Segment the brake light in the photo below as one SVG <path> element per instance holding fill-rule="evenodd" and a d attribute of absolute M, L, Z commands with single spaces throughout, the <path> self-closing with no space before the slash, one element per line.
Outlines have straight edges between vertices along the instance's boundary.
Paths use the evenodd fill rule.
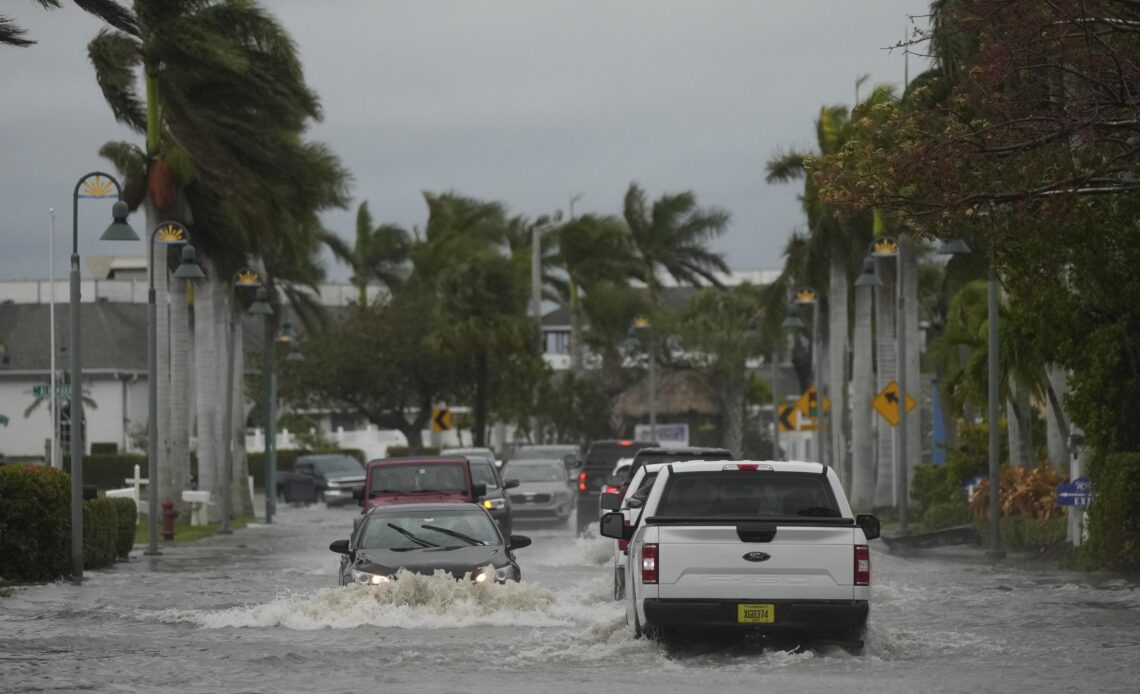
<path fill-rule="evenodd" d="M 578 491 L 587 491 L 587 472 L 583 471 L 579 473 L 578 482 Z"/>
<path fill-rule="evenodd" d="M 658 558 L 658 544 L 645 544 L 642 549 L 641 568 L 642 584 L 657 584 L 659 571 Z"/>
<path fill-rule="evenodd" d="M 869 549 L 868 545 L 854 545 L 854 585 L 869 586 L 871 575 L 871 567 Z"/>
<path fill-rule="evenodd" d="M 618 445 L 624 447 L 632 446 L 634 442 L 631 440 L 620 440 L 622 441 L 618 441 Z"/>
<path fill-rule="evenodd" d="M 629 540 L 619 539 L 618 542 L 618 548 L 620 552 L 627 553 L 628 551 Z"/>
<path fill-rule="evenodd" d="M 770 465 L 755 463 L 737 463 L 722 466 L 722 471 L 729 471 L 734 469 L 740 471 L 755 471 L 759 470 L 772 471 L 775 469 Z"/>
<path fill-rule="evenodd" d="M 610 485 L 606 485 L 603 489 L 603 493 L 620 493 L 620 488 Z"/>

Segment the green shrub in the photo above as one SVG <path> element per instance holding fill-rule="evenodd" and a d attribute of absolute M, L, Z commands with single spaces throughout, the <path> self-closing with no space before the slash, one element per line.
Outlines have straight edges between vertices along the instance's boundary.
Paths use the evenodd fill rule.
<path fill-rule="evenodd" d="M 110 502 L 115 509 L 117 520 L 116 553 L 116 558 L 127 559 L 133 547 L 138 518 L 138 511 L 133 499 L 125 498 L 110 498 L 105 500 Z"/>
<path fill-rule="evenodd" d="M 409 447 L 405 446 L 390 446 L 387 450 L 387 456 L 391 458 L 394 457 L 403 457 L 411 455 Z M 421 451 L 421 455 L 438 455 L 440 451 L 439 447 L 428 446 L 424 446 Z"/>
<path fill-rule="evenodd" d="M 138 454 L 117 454 L 115 455 L 93 455 L 85 456 L 83 460 L 83 481 L 85 485 L 94 485 L 101 490 L 124 488 L 126 484 L 125 480 L 134 477 L 134 466 L 139 465 L 141 478 L 147 478 L 147 456 Z M 64 470 L 70 472 L 71 468 L 71 457 L 66 455 L 63 459 Z"/>
<path fill-rule="evenodd" d="M 969 505 L 964 500 L 960 499 L 956 501 L 945 501 L 934 503 L 926 507 L 918 524 L 919 532 L 930 532 L 947 528 L 970 524 L 972 520 Z"/>
<path fill-rule="evenodd" d="M 341 454 L 351 456 L 363 463 L 367 462 L 363 451 L 359 449 L 337 449 L 314 451 L 295 449 L 281 449 L 276 451 L 276 466 L 278 471 L 293 472 L 296 458 L 302 455 L 315 454 Z M 265 465 L 265 454 L 261 452 L 247 454 L 248 473 L 253 476 L 255 488 L 264 489 Z"/>
<path fill-rule="evenodd" d="M 1088 511 L 1089 534 L 1088 551 L 1102 567 L 1115 570 L 1140 571 L 1140 453 L 1119 453 L 1094 458 L 1090 463 L 1089 474 L 1096 497 Z"/>
<path fill-rule="evenodd" d="M 1003 546 L 1014 551 L 1041 551 L 1064 543 L 1066 538 L 1067 518 L 1063 516 L 1041 519 L 1016 516 L 1002 518 L 1000 528 Z M 985 531 L 980 530 L 978 533 L 989 532 L 987 524 Z"/>
<path fill-rule="evenodd" d="M 92 456 L 93 455 L 117 455 L 119 451 L 117 443 L 109 442 L 93 442 L 90 446 Z"/>
<path fill-rule="evenodd" d="M 46 466 L 20 465 L 0 466 L 0 576 L 10 580 L 27 581 L 52 580 L 68 573 L 70 561 L 70 477 L 63 472 Z"/>
<path fill-rule="evenodd" d="M 112 499 L 101 498 L 83 502 L 83 521 L 84 569 L 102 568 L 112 565 L 116 559 L 119 530 L 119 512 Z"/>

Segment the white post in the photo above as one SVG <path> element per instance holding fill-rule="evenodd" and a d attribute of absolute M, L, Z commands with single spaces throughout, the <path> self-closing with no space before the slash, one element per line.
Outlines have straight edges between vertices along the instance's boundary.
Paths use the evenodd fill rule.
<path fill-rule="evenodd" d="M 50 368 L 49 391 L 49 405 L 52 431 L 51 436 L 51 454 L 50 466 L 54 468 L 62 468 L 62 463 L 59 446 L 59 428 L 57 400 L 55 391 L 57 386 L 55 324 L 54 275 L 54 223 L 55 215 L 54 208 L 49 208 L 49 296 Z"/>

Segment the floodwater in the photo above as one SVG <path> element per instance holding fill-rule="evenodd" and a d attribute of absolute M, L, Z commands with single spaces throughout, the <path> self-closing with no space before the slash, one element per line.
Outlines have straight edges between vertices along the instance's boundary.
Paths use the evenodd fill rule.
<path fill-rule="evenodd" d="M 284 508 L 274 526 L 255 525 L 231 535 L 166 549 L 162 557 L 134 556 L 110 570 L 90 572 L 81 586 L 64 583 L 8 589 L 0 598 L 0 691 L 13 692 L 518 692 L 644 691 L 665 694 L 688 692 L 939 692 L 1140 691 L 1140 589 L 1120 579 L 982 561 L 969 552 L 892 556 L 873 542 L 873 604 L 867 645 L 861 656 L 831 646 L 799 651 L 765 650 L 761 644 L 701 641 L 670 645 L 633 639 L 620 605 L 611 601 L 610 541 L 574 538 L 570 530 L 520 526 L 514 532 L 531 536 L 535 544 L 517 552 L 524 573 L 522 584 L 479 586 L 421 577 L 380 591 L 358 586 L 334 587 L 338 556 L 326 549 L 330 541 L 348 536 L 355 509 Z"/>

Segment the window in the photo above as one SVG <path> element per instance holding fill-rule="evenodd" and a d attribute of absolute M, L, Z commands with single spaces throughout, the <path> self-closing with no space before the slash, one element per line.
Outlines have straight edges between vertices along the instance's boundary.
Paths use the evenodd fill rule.
<path fill-rule="evenodd" d="M 557 330 L 555 331 L 547 331 L 544 333 L 545 343 L 545 352 L 548 354 L 568 354 L 570 350 L 570 331 Z"/>
<path fill-rule="evenodd" d="M 500 545 L 500 537 L 494 525 L 482 512 L 460 511 L 434 511 L 429 513 L 412 514 L 395 512 L 389 513 L 375 513 L 370 516 L 361 536 L 359 547 L 363 549 L 378 549 L 409 550 L 435 547 L 454 548 L 478 545 Z"/>
<path fill-rule="evenodd" d="M 669 480 L 656 515 L 669 516 L 771 517 L 775 518 L 798 517 L 836 518 L 841 516 L 827 480 L 823 475 L 815 474 L 750 471 L 713 472 L 676 474 Z"/>

